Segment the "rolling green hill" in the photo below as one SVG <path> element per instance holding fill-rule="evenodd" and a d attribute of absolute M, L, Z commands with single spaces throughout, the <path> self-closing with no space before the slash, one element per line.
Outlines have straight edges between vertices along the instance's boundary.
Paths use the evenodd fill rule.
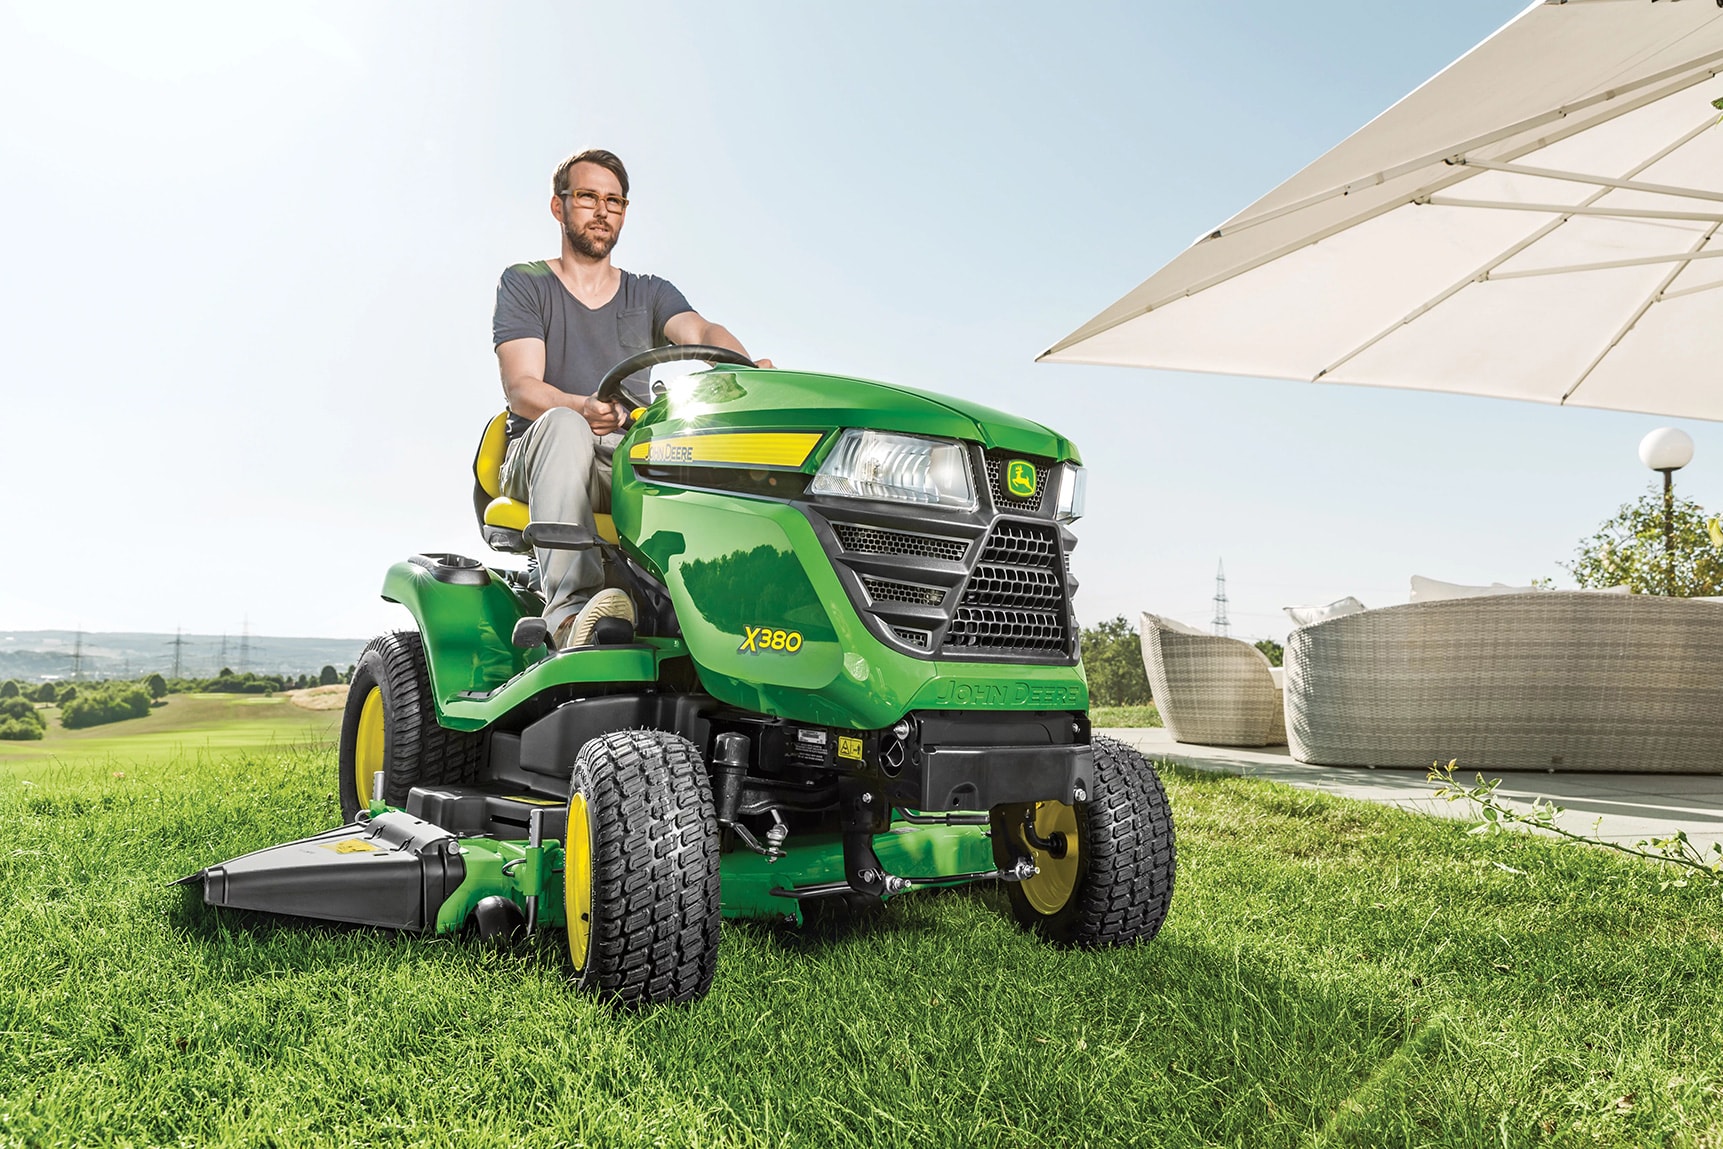
<path fill-rule="evenodd" d="M 337 737 L 341 709 L 308 709 L 288 695 L 191 694 L 170 696 L 147 716 L 79 730 L 67 730 L 59 724 L 57 707 L 42 708 L 47 724 L 43 740 L 26 742 L 0 741 L 0 778 L 26 767 L 65 767 L 110 766 L 115 769 L 147 762 L 214 760 L 231 754 L 310 745 L 327 747 Z"/>

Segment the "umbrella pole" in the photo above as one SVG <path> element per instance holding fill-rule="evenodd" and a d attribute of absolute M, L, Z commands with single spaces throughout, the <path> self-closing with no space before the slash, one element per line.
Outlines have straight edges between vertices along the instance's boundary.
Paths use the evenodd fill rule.
<path fill-rule="evenodd" d="M 1666 595 L 1674 596 L 1673 517 L 1673 487 L 1672 483 L 1673 469 L 1662 469 L 1664 484 L 1664 523 L 1665 545 Z"/>

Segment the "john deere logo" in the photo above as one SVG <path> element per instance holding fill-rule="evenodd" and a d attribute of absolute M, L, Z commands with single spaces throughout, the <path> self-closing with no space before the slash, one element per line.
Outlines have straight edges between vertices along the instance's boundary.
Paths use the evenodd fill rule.
<path fill-rule="evenodd" d="M 1011 495 L 1021 498 L 1029 498 L 1035 494 L 1037 487 L 1037 471 L 1031 463 L 1021 460 L 1012 460 L 1007 464 L 1006 475 L 1006 488 Z"/>

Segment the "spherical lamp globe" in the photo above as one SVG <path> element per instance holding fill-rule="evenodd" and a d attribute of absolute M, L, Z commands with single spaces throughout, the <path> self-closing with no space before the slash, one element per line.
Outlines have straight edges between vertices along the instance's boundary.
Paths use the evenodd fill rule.
<path fill-rule="evenodd" d="M 1654 471 L 1669 471 L 1681 469 L 1691 461 L 1694 451 L 1694 445 L 1690 436 L 1678 428 L 1657 428 L 1649 433 L 1639 443 L 1639 456 L 1643 464 Z"/>

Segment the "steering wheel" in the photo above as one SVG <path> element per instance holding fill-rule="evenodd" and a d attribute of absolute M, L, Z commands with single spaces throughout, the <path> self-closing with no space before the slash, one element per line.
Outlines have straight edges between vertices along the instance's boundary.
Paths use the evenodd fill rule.
<path fill-rule="evenodd" d="M 600 402 L 614 402 L 620 398 L 625 399 L 634 407 L 650 406 L 649 402 L 625 390 L 622 385 L 627 378 L 642 369 L 665 363 L 693 360 L 702 361 L 715 365 L 724 364 L 753 367 L 753 362 L 738 352 L 717 346 L 692 344 L 682 345 L 671 344 L 666 346 L 653 348 L 631 355 L 615 365 L 604 375 L 594 395 Z"/>

